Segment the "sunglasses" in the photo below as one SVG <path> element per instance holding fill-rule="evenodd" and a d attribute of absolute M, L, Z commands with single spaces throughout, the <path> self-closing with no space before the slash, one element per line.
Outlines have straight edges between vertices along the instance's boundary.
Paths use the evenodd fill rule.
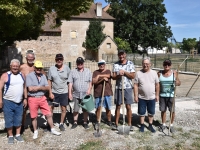
<path fill-rule="evenodd" d="M 63 61 L 63 58 L 57 58 L 56 61 Z"/>
<path fill-rule="evenodd" d="M 36 70 L 42 70 L 44 68 L 36 68 Z"/>
<path fill-rule="evenodd" d="M 104 65 L 106 63 L 99 63 L 98 66 Z"/>
<path fill-rule="evenodd" d="M 169 63 L 164 63 L 163 66 L 171 66 L 171 64 Z"/>

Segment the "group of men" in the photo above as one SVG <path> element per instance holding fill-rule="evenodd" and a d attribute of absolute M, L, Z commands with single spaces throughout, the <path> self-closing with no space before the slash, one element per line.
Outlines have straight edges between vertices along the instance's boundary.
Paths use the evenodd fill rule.
<path fill-rule="evenodd" d="M 18 141 L 23 142 L 23 138 L 20 134 L 21 127 L 24 128 L 27 108 L 29 109 L 34 132 L 33 135 L 33 140 L 38 138 L 37 122 L 38 108 L 46 118 L 50 128 L 51 133 L 57 135 L 62 134 L 54 129 L 52 116 L 54 107 L 58 107 L 60 104 L 61 111 L 61 115 L 59 127 L 61 131 L 65 131 L 64 122 L 67 110 L 66 108 L 70 100 L 74 100 L 73 118 L 74 120 L 71 129 L 75 129 L 78 125 L 79 105 L 85 96 L 92 94 L 92 88 L 94 84 L 94 91 L 93 95 L 95 99 L 96 115 L 98 121 L 100 119 L 101 107 L 106 107 L 107 124 L 117 131 L 120 114 L 120 110 L 123 100 L 126 107 L 128 124 L 130 126 L 130 130 L 133 131 L 132 120 L 132 114 L 131 105 L 135 99 L 138 104 L 138 113 L 140 117 L 140 132 L 144 132 L 144 120 L 147 108 L 149 124 L 148 129 L 152 132 L 156 132 L 152 125 L 155 112 L 155 104 L 159 101 L 162 120 L 162 124 L 160 127 L 163 131 L 166 127 L 166 114 L 167 106 L 172 114 L 171 127 L 170 131 L 174 133 L 173 122 L 175 116 L 174 109 L 172 109 L 172 104 L 174 100 L 174 87 L 180 85 L 180 80 L 178 79 L 177 72 L 171 70 L 171 61 L 166 59 L 163 63 L 164 70 L 158 72 L 151 70 L 151 63 L 149 58 L 144 58 L 142 62 L 142 70 L 135 72 L 134 63 L 126 58 L 126 52 L 123 50 L 119 50 L 118 53 L 119 60 L 113 66 L 112 72 L 106 68 L 106 62 L 103 60 L 99 60 L 98 65 L 99 69 L 92 73 L 89 69 L 84 67 L 84 60 L 82 57 L 78 57 L 76 61 L 77 67 L 72 70 L 66 65 L 64 63 L 64 58 L 62 54 L 57 54 L 55 58 L 56 65 L 50 67 L 47 75 L 43 69 L 43 65 L 41 61 L 35 61 L 35 53 L 30 49 L 26 54 L 27 63 L 20 66 L 20 62 L 16 59 L 13 59 L 10 64 L 10 70 L 2 75 L 0 81 L 0 108 L 3 108 L 5 119 L 5 126 L 8 132 L 8 143 L 13 144 L 15 139 Z M 115 113 L 115 123 L 112 125 L 111 114 L 112 97 L 114 94 L 114 102 L 116 106 Z M 82 108 L 83 114 L 83 128 L 88 129 L 88 111 Z M 116 80 L 115 91 L 113 95 L 111 79 Z M 13 137 L 13 127 L 16 127 L 16 135 Z M 124 90 L 124 97 L 122 97 L 123 90 Z M 134 85 L 132 81 L 134 78 Z M 2 93 L 3 88 L 4 88 L 4 92 Z M 48 97 L 44 94 L 47 93 Z M 103 100 L 103 106 L 101 104 Z"/>

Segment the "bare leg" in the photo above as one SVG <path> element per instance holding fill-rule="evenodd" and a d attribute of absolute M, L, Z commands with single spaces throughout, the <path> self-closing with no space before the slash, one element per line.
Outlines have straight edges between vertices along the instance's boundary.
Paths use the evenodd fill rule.
<path fill-rule="evenodd" d="M 79 113 L 78 115 L 78 112 L 73 112 L 74 122 L 75 123 L 77 123 L 78 117 Z"/>
<path fill-rule="evenodd" d="M 50 115 L 47 115 L 45 116 L 49 125 L 52 130 L 53 126 L 53 121 L 51 113 Z"/>
<path fill-rule="evenodd" d="M 61 118 L 60 123 L 63 123 L 65 119 L 66 113 L 66 106 L 61 106 Z"/>
<path fill-rule="evenodd" d="M 152 115 L 148 115 L 149 123 L 150 124 L 154 123 L 153 122 L 153 116 Z"/>
<path fill-rule="evenodd" d="M 38 130 L 37 129 L 37 116 L 36 118 L 32 118 L 32 123 L 34 131 Z"/>
<path fill-rule="evenodd" d="M 16 135 L 19 135 L 21 130 L 21 126 L 17 126 L 19 127 L 16 127 Z"/>
<path fill-rule="evenodd" d="M 13 136 L 13 127 L 9 128 L 7 128 L 8 134 L 8 136 Z"/>
<path fill-rule="evenodd" d="M 84 111 L 86 112 L 83 112 L 84 122 L 85 124 L 88 120 L 88 112 Z"/>
<path fill-rule="evenodd" d="M 161 113 L 162 124 L 166 123 L 166 111 L 162 112 Z"/>
<path fill-rule="evenodd" d="M 107 109 L 106 110 L 106 114 L 108 122 L 112 121 L 111 120 L 111 110 Z"/>
<path fill-rule="evenodd" d="M 132 125 L 132 121 L 131 123 L 132 119 L 132 114 L 131 105 L 130 104 L 126 104 L 127 113 L 128 125 L 131 126 Z"/>
<path fill-rule="evenodd" d="M 120 115 L 120 111 L 121 105 L 116 105 L 115 114 L 115 124 L 118 125 Z"/>
<path fill-rule="evenodd" d="M 145 116 L 140 116 L 140 124 L 144 124 L 144 120 Z"/>

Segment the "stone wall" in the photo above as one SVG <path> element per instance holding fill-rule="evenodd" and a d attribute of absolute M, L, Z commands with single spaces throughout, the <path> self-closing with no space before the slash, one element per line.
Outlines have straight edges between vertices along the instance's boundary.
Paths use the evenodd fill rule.
<path fill-rule="evenodd" d="M 16 43 L 16 48 L 21 51 L 20 52 L 22 56 L 22 61 L 25 62 L 25 54 L 28 48 L 29 49 L 33 49 L 36 55 L 36 60 L 40 60 L 44 62 L 54 62 L 55 56 L 58 53 L 62 53 L 61 50 L 61 37 L 59 36 L 41 36 L 36 40 L 18 41 Z M 9 53 L 9 55 L 12 55 L 12 53 Z M 8 51 L 10 51 L 9 48 Z"/>

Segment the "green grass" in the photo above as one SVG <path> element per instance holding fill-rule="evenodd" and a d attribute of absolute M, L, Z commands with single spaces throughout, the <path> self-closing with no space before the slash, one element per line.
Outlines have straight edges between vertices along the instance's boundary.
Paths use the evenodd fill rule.
<path fill-rule="evenodd" d="M 200 135 L 200 131 L 194 130 L 190 130 L 190 132 L 195 134 Z"/>
<path fill-rule="evenodd" d="M 136 148 L 135 150 L 153 150 L 155 149 L 151 146 L 147 145 L 148 146 L 144 146 Z"/>
<path fill-rule="evenodd" d="M 192 147 L 195 147 L 196 149 L 200 149 L 200 137 L 196 138 L 195 137 L 193 144 L 192 142 Z"/>
<path fill-rule="evenodd" d="M 76 150 L 102 150 L 107 149 L 102 145 L 102 141 L 88 141 L 87 143 L 81 144 L 79 148 Z"/>

